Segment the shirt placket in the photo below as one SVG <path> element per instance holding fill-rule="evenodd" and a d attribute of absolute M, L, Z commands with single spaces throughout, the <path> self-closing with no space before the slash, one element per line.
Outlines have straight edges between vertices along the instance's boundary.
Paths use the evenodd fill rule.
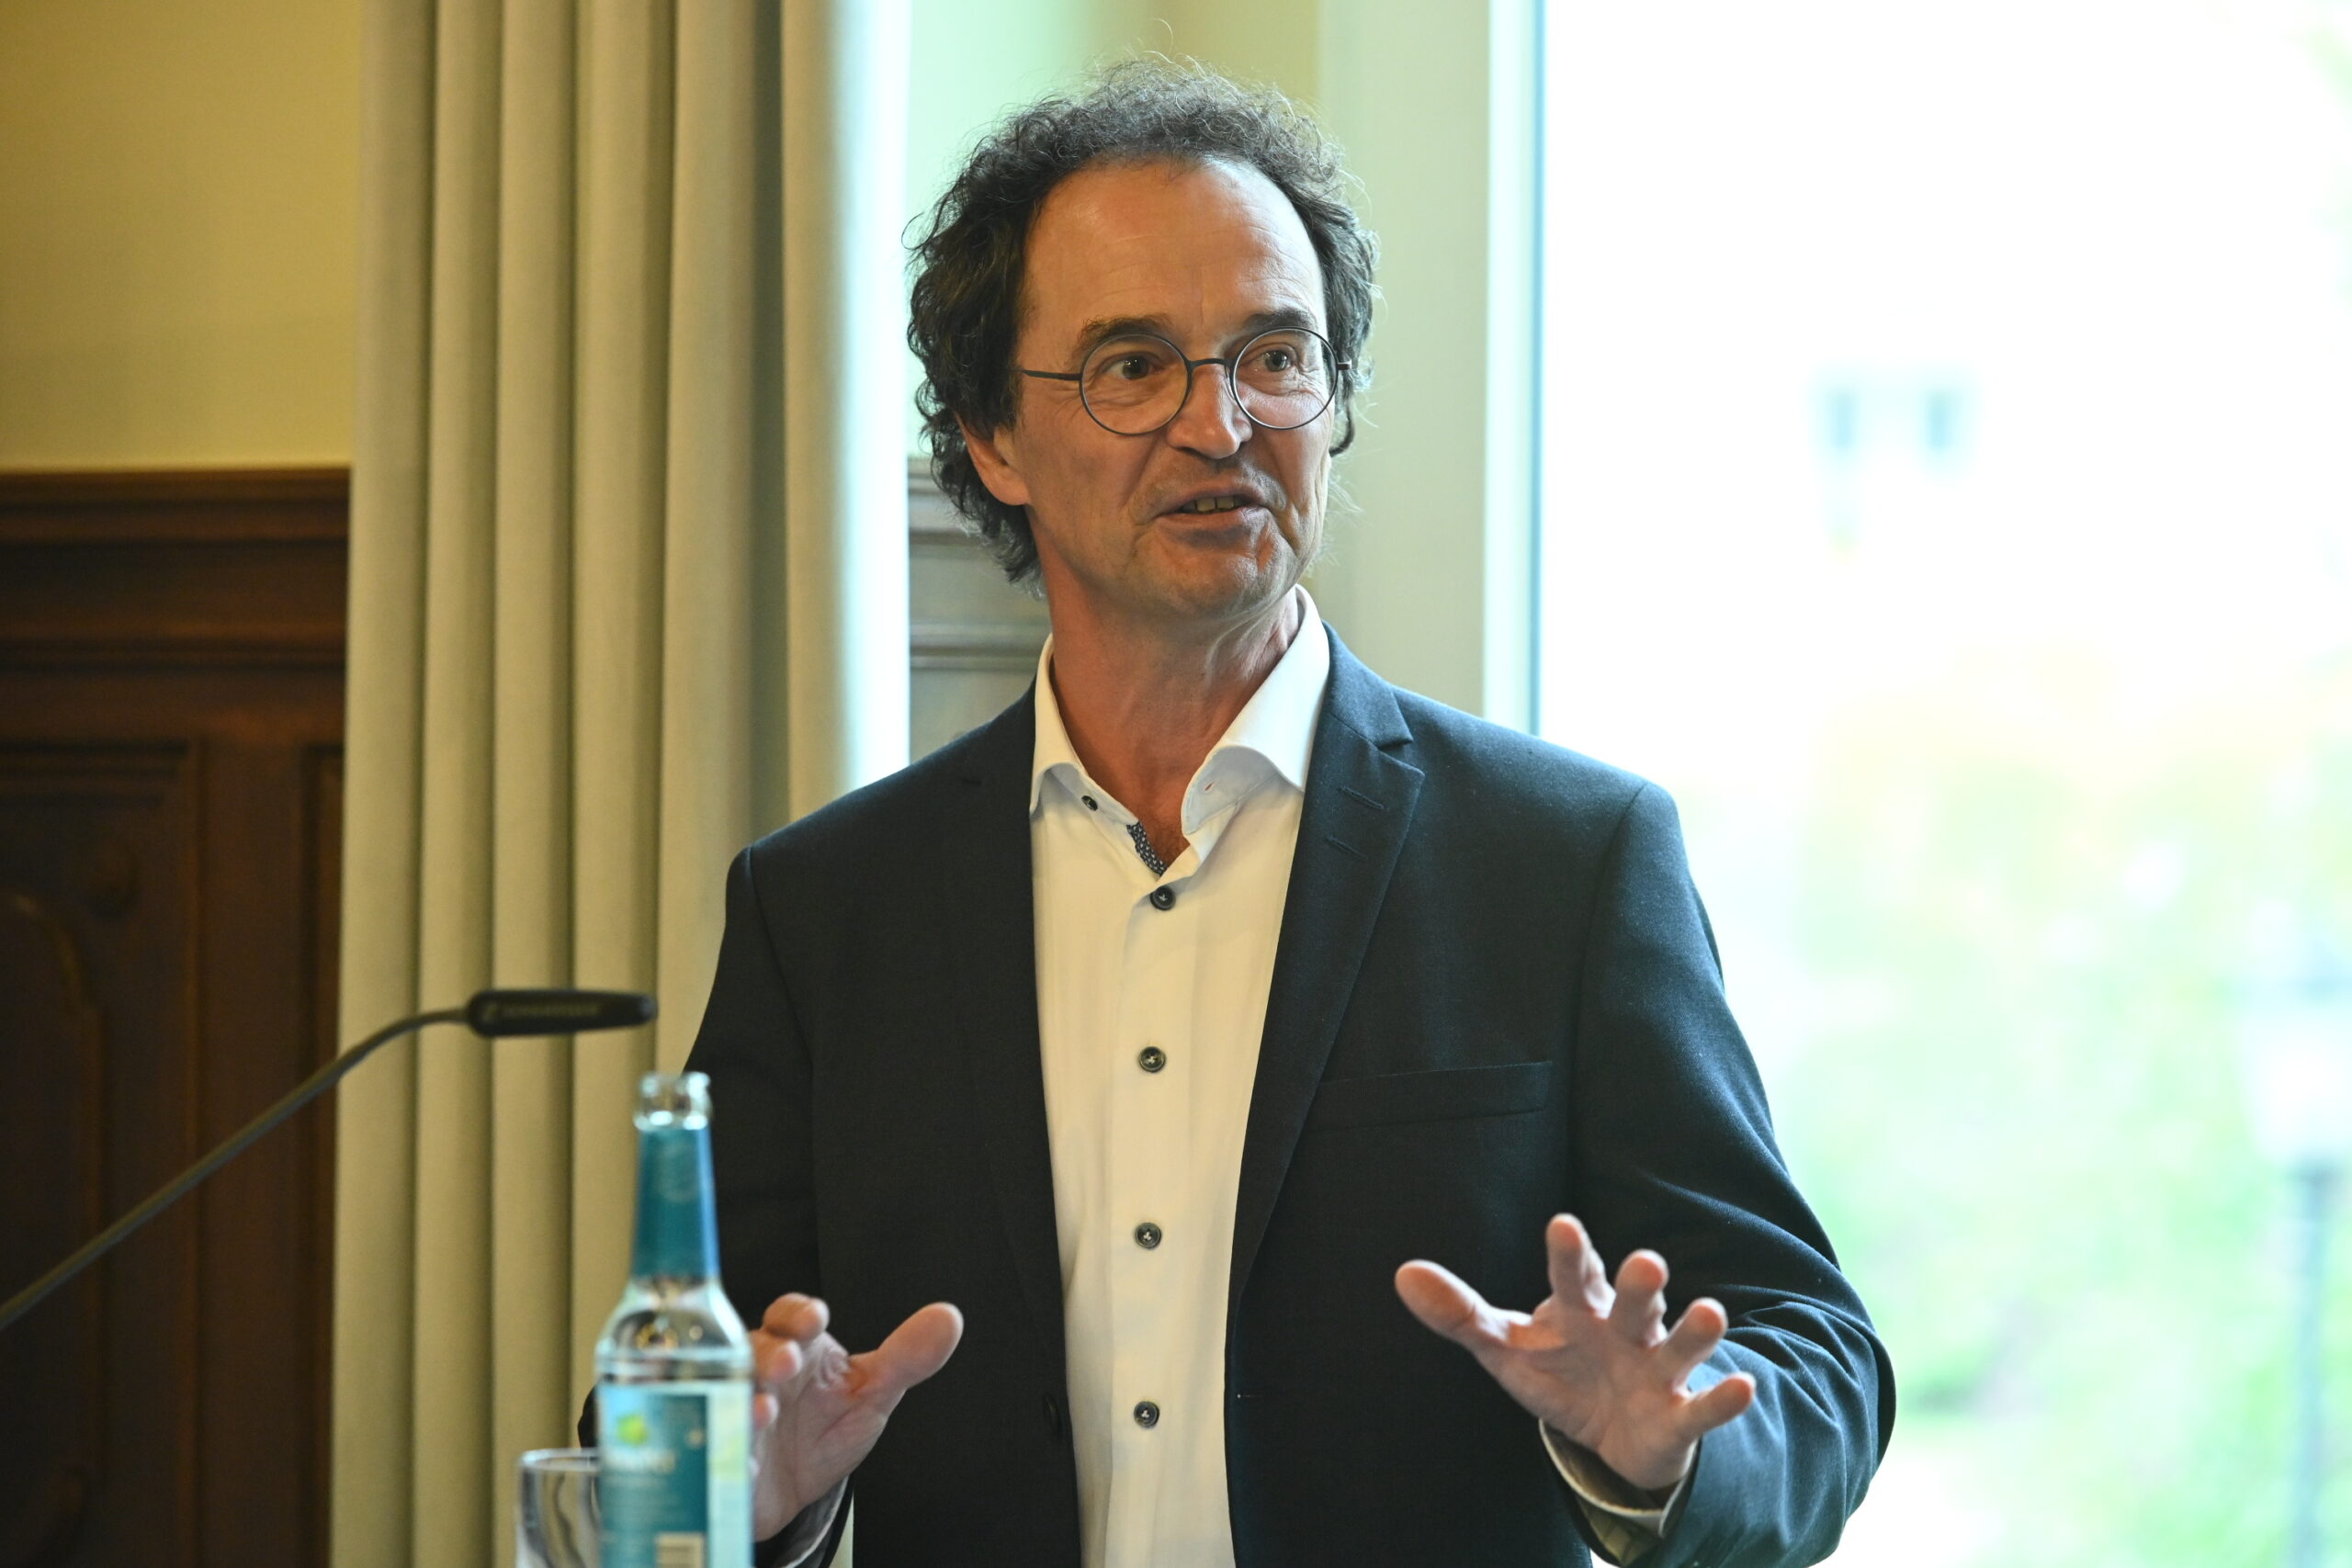
<path fill-rule="evenodd" d="M 1172 1461 L 1185 1450 L 1192 1428 L 1219 1413 L 1188 1409 L 1175 1382 L 1180 1374 L 1175 1342 L 1184 1309 L 1169 1286 L 1163 1244 L 1181 1223 L 1183 1158 L 1190 1143 L 1188 1082 L 1196 1044 L 1194 983 L 1197 916 L 1183 895 L 1190 877 L 1156 883 L 1139 875 L 1125 930 L 1114 1038 L 1107 1160 L 1111 1200 L 1102 1218 L 1109 1259 L 1114 1474 L 1108 1545 L 1111 1564 L 1140 1566 L 1149 1562 L 1150 1532 Z"/>

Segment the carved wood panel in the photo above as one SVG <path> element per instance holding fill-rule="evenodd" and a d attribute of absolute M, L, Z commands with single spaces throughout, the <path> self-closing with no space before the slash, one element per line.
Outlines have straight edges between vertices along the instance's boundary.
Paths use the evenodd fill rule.
<path fill-rule="evenodd" d="M 334 915 L 339 830 L 345 481 L 338 472 L 0 477 L 0 1294 L 16 1290 L 276 1098 L 332 1051 Z M 0 1568 L 136 1563 L 148 1568 L 324 1562 L 332 1126 L 322 1107 L 286 1125 L 0 1338 Z"/>
<path fill-rule="evenodd" d="M 194 899 L 193 758 L 182 748 L 0 746 L 0 964 L 6 967 L 0 1034 L 8 1043 L 0 1074 L 0 1183 L 10 1193 L 0 1289 L 21 1285 L 170 1176 L 188 1153 L 183 1107 L 194 1077 L 187 1026 Z M 191 1215 L 173 1214 L 0 1338 L 0 1564 L 125 1561 L 139 1544 L 104 1503 L 106 1477 L 128 1466 L 185 1486 L 192 1414 L 167 1383 L 136 1420 L 110 1342 L 138 1336 L 187 1346 L 195 1306 Z"/>

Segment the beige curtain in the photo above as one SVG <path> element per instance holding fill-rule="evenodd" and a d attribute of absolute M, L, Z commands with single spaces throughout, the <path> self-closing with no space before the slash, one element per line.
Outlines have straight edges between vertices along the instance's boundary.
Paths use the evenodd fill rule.
<path fill-rule="evenodd" d="M 727 859 L 746 840 L 905 760 L 907 696 L 903 375 L 897 222 L 904 182 L 905 0 L 371 0 L 367 15 L 359 415 L 355 457 L 342 1010 L 344 1038 L 489 985 L 574 984 L 655 990 L 664 1011 L 650 1032 L 491 1043 L 442 1029 L 362 1068 L 340 1091 L 332 1537 L 336 1568 L 483 1568 L 510 1559 L 513 1462 L 525 1448 L 565 1444 L 591 1373 L 590 1348 L 626 1273 L 638 1074 L 683 1060 L 709 985 Z"/>

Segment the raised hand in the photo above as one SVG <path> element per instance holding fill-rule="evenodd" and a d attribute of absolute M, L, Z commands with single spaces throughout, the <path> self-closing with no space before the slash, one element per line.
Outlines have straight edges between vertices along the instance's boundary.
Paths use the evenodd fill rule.
<path fill-rule="evenodd" d="M 1449 1270 L 1419 1259 L 1400 1267 L 1395 1283 L 1405 1303 L 1426 1326 L 1465 1348 L 1514 1399 L 1561 1434 L 1597 1455 L 1619 1477 L 1647 1491 L 1670 1489 L 1689 1471 L 1701 1436 L 1744 1413 L 1755 1397 L 1754 1379 L 1736 1373 L 1694 1396 L 1684 1382 L 1723 1340 L 1728 1325 L 1724 1310 L 1711 1298 L 1693 1300 L 1669 1334 L 1664 1326 L 1667 1263 L 1657 1253 L 1639 1249 L 1624 1258 L 1612 1291 L 1597 1251 L 1578 1221 L 1562 1214 L 1550 1223 L 1545 1235 L 1552 1294 L 1530 1314 L 1495 1308 Z"/>
<path fill-rule="evenodd" d="M 754 1530 L 758 1540 L 775 1535 L 807 1506 L 822 1498 L 865 1457 L 907 1390 L 938 1371 L 959 1343 L 964 1323 L 957 1308 L 938 1302 L 918 1310 L 874 1350 L 854 1356 L 828 1333 L 829 1308 L 819 1299 L 792 1292 L 774 1301 L 751 1336 L 754 1351 Z"/>

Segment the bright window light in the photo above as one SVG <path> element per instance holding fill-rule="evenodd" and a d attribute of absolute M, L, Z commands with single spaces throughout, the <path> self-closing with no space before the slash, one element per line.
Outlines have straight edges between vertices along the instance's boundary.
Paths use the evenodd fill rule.
<path fill-rule="evenodd" d="M 1546 737 L 1647 775 L 1676 794 L 1737 1009 L 1765 1071 L 1784 1145 L 1889 1341 L 1903 1389 L 1894 1454 L 1836 1561 L 1845 1568 L 2284 1562 L 2293 1495 L 2297 1290 L 2287 1184 L 2256 1134 L 2246 1059 L 2264 931 L 2285 919 L 2328 974 L 2352 964 L 2352 7 L 2322 0 L 1551 0 L 1544 14 L 1541 723 Z M 2352 1439 L 2352 1270 L 2337 1267 L 2324 1322 L 2339 1457 Z M 2352 1009 L 2295 1037 L 2309 1083 L 2347 1082 Z M 2337 1551 L 2352 1550 L 2352 1465 L 2335 1459 L 2319 1511 Z"/>

